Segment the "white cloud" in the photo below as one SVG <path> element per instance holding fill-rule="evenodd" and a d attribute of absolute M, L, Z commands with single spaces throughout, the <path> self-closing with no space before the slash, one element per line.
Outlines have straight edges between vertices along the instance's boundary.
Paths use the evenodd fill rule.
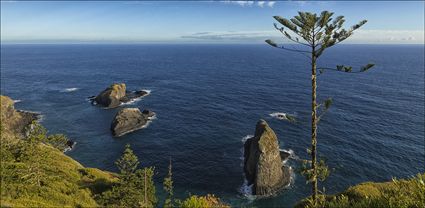
<path fill-rule="evenodd" d="M 423 30 L 363 30 L 359 29 L 358 31 L 355 31 L 353 35 L 346 41 L 349 42 L 374 43 L 407 43 L 424 43 L 424 35 L 425 35 Z"/>
<path fill-rule="evenodd" d="M 272 1 L 270 1 L 266 4 L 270 7 L 273 7 L 276 2 Z"/>
<path fill-rule="evenodd" d="M 269 31 L 224 31 L 204 32 L 196 33 L 189 35 L 182 36 L 181 38 L 190 39 L 206 40 L 215 41 L 251 41 L 264 40 L 271 37 L 276 36 L 276 35 L 275 31 L 271 30 Z"/>
<path fill-rule="evenodd" d="M 420 30 L 359 30 L 354 32 L 354 33 L 350 38 L 342 43 L 348 43 L 387 44 L 424 44 L 424 31 Z M 239 42 L 261 42 L 267 39 L 272 39 L 279 43 L 289 43 L 280 33 L 275 30 L 268 30 L 264 31 L 224 31 L 204 32 L 196 33 L 188 35 L 181 36 L 181 38 L 188 39 L 192 39 L 208 41 Z"/>
<path fill-rule="evenodd" d="M 233 2 L 243 7 L 246 6 L 252 6 L 254 3 L 254 1 L 235 1 Z"/>
<path fill-rule="evenodd" d="M 258 1 L 257 4 L 259 7 L 264 7 L 265 1 Z"/>
<path fill-rule="evenodd" d="M 235 1 L 227 0 L 225 1 L 221 1 L 226 4 L 230 4 L 237 5 L 243 7 L 248 7 L 255 6 L 255 5 L 262 8 L 267 5 L 268 7 L 272 8 L 275 4 L 277 2 L 273 1 Z"/>

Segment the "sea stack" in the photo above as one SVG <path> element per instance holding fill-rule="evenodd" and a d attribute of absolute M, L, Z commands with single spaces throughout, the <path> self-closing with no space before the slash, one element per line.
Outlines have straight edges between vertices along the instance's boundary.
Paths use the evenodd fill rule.
<path fill-rule="evenodd" d="M 259 120 L 256 125 L 255 136 L 247 140 L 244 145 L 244 167 L 245 175 L 249 185 L 253 184 L 252 195 L 271 196 L 290 183 L 290 169 L 283 165 L 281 154 L 279 148 L 278 140 L 274 132 L 264 120 Z"/>
<path fill-rule="evenodd" d="M 128 102 L 139 97 L 145 96 L 149 94 L 148 92 L 144 90 L 132 91 L 127 91 L 126 89 L 126 85 L 123 83 L 115 83 L 110 86 L 96 96 L 93 96 L 88 99 L 91 99 L 93 104 L 98 104 L 107 108 L 113 108 L 117 107 L 121 104 L 127 102 Z"/>
<path fill-rule="evenodd" d="M 124 108 L 119 111 L 115 116 L 112 122 L 111 127 L 112 135 L 116 137 L 119 137 L 142 128 L 142 127 L 146 125 L 147 123 L 155 114 L 154 112 L 147 110 L 143 110 L 143 112 L 142 112 L 137 108 Z"/>
<path fill-rule="evenodd" d="M 123 83 L 119 84 L 113 84 L 98 95 L 93 99 L 96 103 L 105 107 L 112 108 L 118 107 L 121 103 L 121 99 L 126 96 L 126 85 Z"/>

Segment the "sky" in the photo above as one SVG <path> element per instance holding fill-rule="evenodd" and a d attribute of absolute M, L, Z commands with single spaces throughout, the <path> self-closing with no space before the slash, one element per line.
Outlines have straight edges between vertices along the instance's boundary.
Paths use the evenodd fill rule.
<path fill-rule="evenodd" d="M 296 15 L 298 11 L 306 11 L 318 13 L 324 10 L 335 12 L 335 15 L 344 15 L 346 19 L 346 28 L 366 18 L 369 22 L 358 30 L 354 34 L 346 43 L 377 44 L 424 44 L 424 1 L 313 1 L 155 1 L 94 1 L 90 2 L 76 1 L 39 1 L 35 2 L 27 1 L 1 1 L 1 43 L 262 43 L 266 39 L 280 40 L 284 41 L 279 32 L 274 29 L 274 15 L 290 18 Z"/>

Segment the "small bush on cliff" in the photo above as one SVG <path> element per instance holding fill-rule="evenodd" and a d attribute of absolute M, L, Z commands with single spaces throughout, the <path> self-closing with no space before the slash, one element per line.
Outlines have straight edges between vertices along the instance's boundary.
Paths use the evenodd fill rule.
<path fill-rule="evenodd" d="M 55 135 L 50 135 L 46 138 L 46 142 L 53 146 L 54 147 L 60 150 L 60 151 L 64 151 L 68 148 L 69 148 L 68 142 L 69 142 L 68 138 L 65 135 L 61 134 L 53 134 Z"/>
<path fill-rule="evenodd" d="M 194 195 L 182 201 L 178 201 L 178 207 L 183 208 L 229 208 L 231 207 L 225 204 L 218 198 L 213 195 L 208 194 L 207 196 L 198 196 Z"/>

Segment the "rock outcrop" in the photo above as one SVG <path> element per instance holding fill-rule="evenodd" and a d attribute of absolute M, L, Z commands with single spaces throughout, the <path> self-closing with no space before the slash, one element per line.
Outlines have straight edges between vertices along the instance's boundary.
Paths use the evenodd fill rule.
<path fill-rule="evenodd" d="M 140 129 L 147 124 L 147 123 L 155 114 L 154 112 L 147 110 L 143 110 L 143 112 L 142 112 L 137 108 L 124 108 L 119 111 L 115 116 L 111 126 L 112 135 L 118 137 L 134 131 Z"/>
<path fill-rule="evenodd" d="M 14 106 L 14 101 L 10 98 L 6 96 L 0 95 L 1 111 L 1 121 L 5 131 L 6 132 L 21 136 L 22 138 L 25 134 L 26 128 L 34 121 L 39 119 L 40 115 L 40 114 L 32 112 L 19 110 L 16 110 Z"/>
<path fill-rule="evenodd" d="M 119 106 L 121 103 L 120 99 L 121 100 L 126 94 L 126 85 L 123 83 L 119 84 L 113 84 L 98 95 L 93 99 L 96 103 L 105 107 L 112 108 Z"/>
<path fill-rule="evenodd" d="M 256 195 L 268 196 L 272 195 L 290 183 L 290 168 L 283 165 L 277 137 L 273 131 L 263 119 L 257 122 L 255 133 L 255 136 L 247 140 L 244 145 L 244 167 L 245 175 L 249 185 L 253 184 L 253 194 Z"/>
<path fill-rule="evenodd" d="M 128 102 L 139 97 L 145 96 L 149 94 L 148 92 L 143 90 L 135 91 L 127 91 L 126 89 L 126 85 L 123 83 L 118 83 L 120 84 L 115 83 L 110 86 L 96 96 L 89 97 L 93 104 L 98 104 L 105 107 L 109 108 L 113 108 L 117 107 L 121 104 L 127 102 Z"/>

